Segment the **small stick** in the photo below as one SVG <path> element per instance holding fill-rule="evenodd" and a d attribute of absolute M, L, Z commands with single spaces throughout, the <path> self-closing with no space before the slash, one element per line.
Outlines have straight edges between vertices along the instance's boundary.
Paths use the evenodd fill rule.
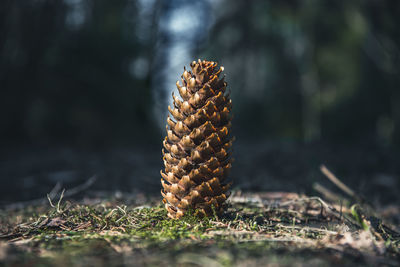
<path fill-rule="evenodd" d="M 58 193 L 62 186 L 62 183 L 61 182 L 57 182 L 53 189 L 52 189 L 48 195 L 48 198 L 53 199 Z"/>
<path fill-rule="evenodd" d="M 320 183 L 317 182 L 313 184 L 313 189 L 315 190 L 324 196 L 325 198 L 334 202 L 339 202 L 341 199 L 341 197 L 331 191 L 320 184 Z"/>
<path fill-rule="evenodd" d="M 97 179 L 97 175 L 94 175 L 91 177 L 84 183 L 68 190 L 66 190 L 64 195 L 65 197 L 69 197 L 77 194 L 83 191 L 84 191 L 90 187 L 95 183 Z"/>
<path fill-rule="evenodd" d="M 290 205 L 294 203 L 299 202 L 316 201 L 320 203 L 325 210 L 330 214 L 334 216 L 339 220 L 345 219 L 347 221 L 353 225 L 356 225 L 358 228 L 358 224 L 352 221 L 352 220 L 345 216 L 341 216 L 337 210 L 329 205 L 319 197 L 308 197 L 304 198 L 300 198 L 296 200 L 292 200 L 281 203 L 278 205 L 282 207 Z"/>
<path fill-rule="evenodd" d="M 57 204 L 57 212 L 59 213 L 63 213 L 63 212 L 60 207 L 61 202 L 64 196 L 65 189 L 63 189 L 63 192 L 62 190 L 61 195 Z"/>
<path fill-rule="evenodd" d="M 333 183 L 343 191 L 351 197 L 356 199 L 360 199 L 355 192 L 338 179 L 330 170 L 328 170 L 326 166 L 322 164 L 320 167 L 321 172 Z"/>

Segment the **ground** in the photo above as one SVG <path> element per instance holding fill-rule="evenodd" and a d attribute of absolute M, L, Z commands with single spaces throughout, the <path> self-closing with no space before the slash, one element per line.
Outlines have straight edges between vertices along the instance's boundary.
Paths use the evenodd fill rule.
<path fill-rule="evenodd" d="M 275 192 L 244 193 L 240 191 L 233 191 L 224 214 L 201 219 L 189 214 L 182 220 L 172 220 L 168 218 L 159 197 L 151 198 L 141 194 L 125 195 L 120 193 L 109 196 L 92 194 L 80 200 L 67 199 L 61 194 L 50 196 L 46 202 L 7 207 L 0 211 L 0 264 L 11 266 L 53 265 L 62 266 L 102 266 L 139 265 L 162 266 L 293 266 L 328 266 L 345 265 L 398 266 L 400 259 L 400 236 L 396 227 L 392 223 L 394 214 L 385 208 L 378 213 L 365 203 L 354 204 L 351 200 L 343 199 L 339 202 L 325 200 L 319 197 L 311 197 L 295 193 Z"/>
<path fill-rule="evenodd" d="M 149 265 L 184 266 L 260 266 L 267 265 L 298 266 L 369 265 L 398 266 L 400 259 L 400 198 L 398 152 L 389 149 L 364 146 L 342 146 L 317 144 L 303 145 L 290 143 L 266 142 L 238 143 L 234 152 L 235 161 L 230 177 L 233 182 L 232 193 L 225 213 L 211 218 L 198 219 L 189 214 L 184 220 L 169 220 L 161 203 L 159 174 L 162 164 L 159 146 L 130 149 L 112 149 L 104 151 L 85 151 L 68 148 L 14 149 L 0 152 L 0 266 L 65 265 L 91 266 Z M 345 187 L 321 172 L 320 163 L 325 163 L 344 183 Z M 61 198 L 62 188 L 67 189 Z"/>

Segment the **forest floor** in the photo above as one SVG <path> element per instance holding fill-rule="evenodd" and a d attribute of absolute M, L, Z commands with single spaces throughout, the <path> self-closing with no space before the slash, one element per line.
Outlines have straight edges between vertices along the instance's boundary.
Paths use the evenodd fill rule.
<path fill-rule="evenodd" d="M 159 147 L 138 149 L 113 149 L 101 152 L 88 152 L 71 149 L 25 149 L 0 153 L 0 266 L 119 266 L 123 265 L 178 266 L 356 266 L 400 266 L 400 220 L 399 153 L 385 149 L 346 146 L 304 145 L 281 143 L 255 143 L 237 144 L 234 167 L 231 174 L 234 186 L 224 214 L 210 218 L 199 219 L 190 215 L 182 220 L 169 220 L 161 203 L 159 172 L 162 165 Z M 327 163 L 344 183 L 326 169 L 318 169 L 321 163 Z"/>
<path fill-rule="evenodd" d="M 367 203 L 361 202 L 357 204 L 347 199 L 337 200 L 325 190 L 325 197 L 314 197 L 288 192 L 272 192 L 246 193 L 237 190 L 231 194 L 226 211 L 223 215 L 200 219 L 188 214 L 183 220 L 170 220 L 159 198 L 149 198 L 142 194 L 126 195 L 118 193 L 111 196 L 89 194 L 86 198 L 72 201 L 59 192 L 55 194 L 50 194 L 45 202 L 17 207 L 11 207 L 0 210 L 0 265 L 11 266 L 53 265 L 60 266 L 110 266 L 133 265 L 170 266 L 315 266 L 369 266 L 398 266 L 400 259 L 400 238 L 398 226 L 393 221 L 393 216 L 398 216 L 397 211 L 393 211 L 393 207 L 388 207 L 377 212 Z"/>

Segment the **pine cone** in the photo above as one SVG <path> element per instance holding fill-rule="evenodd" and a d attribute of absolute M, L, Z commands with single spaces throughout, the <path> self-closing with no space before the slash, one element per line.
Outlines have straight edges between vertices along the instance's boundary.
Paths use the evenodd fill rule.
<path fill-rule="evenodd" d="M 181 86 L 178 80 L 176 84 L 182 100 L 172 94 L 174 109 L 169 106 L 169 111 L 174 119 L 167 117 L 167 136 L 163 143 L 166 150 L 162 150 L 165 169 L 165 173 L 161 171 L 162 177 L 161 181 L 163 188 L 161 192 L 169 217 L 176 219 L 181 217 L 189 210 L 193 210 L 198 216 L 208 216 L 213 214 L 213 208 L 218 213 L 223 212 L 225 199 L 230 195 L 227 191 L 230 185 L 225 182 L 231 166 L 230 149 L 233 139 L 229 134 L 231 126 L 231 117 L 230 113 L 232 105 L 229 94 L 225 94 L 227 84 L 224 79 L 219 77 L 224 68 L 217 69 L 217 63 L 211 61 L 194 61 L 190 64 L 192 71 L 183 71 Z"/>

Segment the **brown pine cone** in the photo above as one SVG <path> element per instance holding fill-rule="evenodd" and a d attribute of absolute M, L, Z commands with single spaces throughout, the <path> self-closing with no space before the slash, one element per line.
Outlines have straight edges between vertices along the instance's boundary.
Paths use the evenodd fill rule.
<path fill-rule="evenodd" d="M 227 84 L 224 79 L 219 77 L 224 68 L 217 68 L 217 63 L 211 61 L 199 60 L 190 64 L 192 71 L 185 71 L 181 77 L 182 85 L 177 80 L 176 84 L 182 100 L 172 94 L 174 104 L 174 108 L 168 107 L 173 119 L 168 116 L 167 121 L 167 136 L 163 143 L 165 150 L 162 151 L 165 168 L 165 172 L 161 172 L 162 177 L 161 181 L 163 188 L 161 192 L 169 217 L 176 219 L 182 217 L 188 210 L 193 210 L 196 215 L 207 216 L 213 214 L 213 209 L 218 213 L 223 212 L 225 199 L 230 195 L 227 191 L 230 185 L 225 182 L 231 166 L 230 150 L 233 140 L 230 136 L 231 120 L 230 110 L 232 106 L 229 94 L 225 94 Z"/>

